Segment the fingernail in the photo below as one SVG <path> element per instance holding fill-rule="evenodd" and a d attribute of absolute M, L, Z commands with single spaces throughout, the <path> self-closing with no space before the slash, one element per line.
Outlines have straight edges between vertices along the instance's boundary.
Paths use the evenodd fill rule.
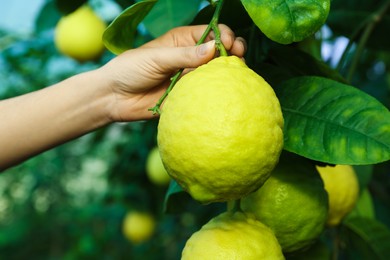
<path fill-rule="evenodd" d="M 247 49 L 247 43 L 245 39 L 240 37 L 236 39 L 238 40 L 242 43 L 244 50 L 245 53 Z"/>
<path fill-rule="evenodd" d="M 203 56 L 207 54 L 211 49 L 215 48 L 215 40 L 211 40 L 213 41 L 210 41 L 206 43 L 200 45 L 198 51 L 199 49 L 199 55 Z"/>

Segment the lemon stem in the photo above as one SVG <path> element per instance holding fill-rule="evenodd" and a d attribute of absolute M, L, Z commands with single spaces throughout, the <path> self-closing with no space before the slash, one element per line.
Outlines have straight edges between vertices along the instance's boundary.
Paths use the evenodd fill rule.
<path fill-rule="evenodd" d="M 202 44 L 205 40 L 211 31 L 213 29 L 215 36 L 216 47 L 219 52 L 221 56 L 228 56 L 227 52 L 222 43 L 220 36 L 220 32 L 218 26 L 218 22 L 222 6 L 224 0 L 217 0 L 210 3 L 216 7 L 212 18 L 210 22 L 200 38 L 196 44 L 196 46 Z M 157 114 L 161 114 L 160 108 L 163 102 L 179 79 L 184 69 L 180 69 L 171 79 L 171 82 L 167 89 L 161 97 L 153 108 L 150 108 L 147 110 L 152 111 L 153 115 Z"/>
<path fill-rule="evenodd" d="M 223 0 L 218 0 L 220 1 L 214 1 L 213 4 L 216 5 L 216 8 L 212 18 L 210 22 L 210 24 L 215 35 L 216 47 L 220 54 L 220 56 L 228 56 L 227 52 L 223 44 L 222 44 L 220 31 L 218 27 L 219 18 L 222 8 L 223 4 Z"/>
<path fill-rule="evenodd" d="M 332 235 L 333 245 L 332 245 L 333 247 L 331 259 L 333 260 L 337 260 L 339 257 L 340 240 L 339 233 L 339 228 L 337 227 L 331 229 Z"/>
<path fill-rule="evenodd" d="M 235 200 L 233 201 L 228 201 L 227 204 L 227 209 L 229 212 L 233 212 L 242 211 L 240 205 L 240 200 Z"/>

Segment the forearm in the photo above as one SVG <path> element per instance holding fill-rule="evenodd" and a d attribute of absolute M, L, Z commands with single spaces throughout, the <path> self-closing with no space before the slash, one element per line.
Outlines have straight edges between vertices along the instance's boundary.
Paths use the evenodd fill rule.
<path fill-rule="evenodd" d="M 107 83 L 103 79 L 99 78 L 99 73 L 92 71 L 72 77 L 57 84 L 38 91 L 7 100 L 0 101 L 0 170 L 5 169 L 26 159 L 60 144 L 75 138 L 110 123 L 110 119 L 107 113 L 112 102 L 112 97 L 106 88 L 100 86 Z"/>

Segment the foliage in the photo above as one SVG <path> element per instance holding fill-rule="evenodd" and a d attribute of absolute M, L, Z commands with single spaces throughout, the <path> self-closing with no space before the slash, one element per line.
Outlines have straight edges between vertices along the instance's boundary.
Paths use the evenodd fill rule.
<path fill-rule="evenodd" d="M 362 192 L 356 208 L 337 229 L 326 229 L 321 237 L 336 259 L 384 259 L 389 255 L 390 225 L 390 53 L 387 33 L 390 21 L 390 3 L 386 0 L 332 0 L 329 15 L 321 29 L 294 43 L 282 44 L 268 38 L 244 7 L 244 3 L 261 1 L 225 0 L 219 21 L 230 26 L 238 36 L 244 37 L 248 44 L 246 63 L 273 86 L 281 102 L 285 119 L 285 149 L 318 164 L 352 163 L 357 171 Z M 156 187 L 148 180 L 145 173 L 145 163 L 148 153 L 156 144 L 157 119 L 152 121 L 112 125 L 46 152 L 0 175 L 0 255 L 6 259 L 42 258 L 85 259 L 179 259 L 185 241 L 206 222 L 224 210 L 226 205 L 219 203 L 201 206 L 172 181 L 169 187 Z M 108 49 L 98 61 L 79 63 L 60 55 L 54 47 L 53 29 L 61 15 L 71 12 L 86 1 L 46 0 L 35 20 L 35 29 L 32 35 L 19 35 L 0 29 L 0 97 L 4 99 L 43 88 L 77 73 L 99 67 L 117 54 L 129 48 L 136 47 L 176 26 L 209 23 L 215 8 L 204 1 L 163 0 L 153 1 L 110 0 L 122 11 L 106 31 L 104 39 Z M 140 245 L 133 245 L 125 239 L 120 230 L 123 218 L 129 209 L 140 209 L 152 212 L 158 220 L 156 235 L 149 241 Z M 89 0 L 95 9 L 99 9 L 98 1 Z M 290 1 L 309 4 L 312 0 Z M 340 45 L 341 39 L 350 42 L 345 46 Z M 335 57 L 338 50 L 343 50 L 342 55 Z"/>

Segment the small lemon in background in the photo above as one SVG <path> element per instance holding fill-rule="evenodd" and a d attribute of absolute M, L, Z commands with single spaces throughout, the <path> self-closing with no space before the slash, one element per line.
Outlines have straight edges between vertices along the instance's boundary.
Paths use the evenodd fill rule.
<path fill-rule="evenodd" d="M 133 211 L 129 211 L 126 215 L 123 221 L 122 229 L 124 235 L 131 243 L 138 244 L 149 240 L 154 233 L 156 227 L 156 223 L 154 217 L 149 213 L 145 212 Z"/>
<path fill-rule="evenodd" d="M 348 165 L 338 165 L 334 166 L 327 166 L 323 167 L 317 166 L 317 169 L 320 175 L 323 180 L 325 187 L 326 192 L 327 190 L 329 201 L 329 209 L 327 223 L 328 226 L 337 226 L 347 214 L 351 212 L 355 205 L 359 195 L 359 186 L 358 179 L 354 170 L 352 166 Z"/>
<path fill-rule="evenodd" d="M 171 179 L 163 165 L 158 148 L 159 147 L 154 147 L 149 153 L 147 157 L 146 164 L 146 170 L 147 176 L 152 183 L 159 186 L 167 186 L 169 183 Z"/>
<path fill-rule="evenodd" d="M 63 54 L 79 61 L 87 61 L 97 59 L 104 52 L 104 45 L 102 40 L 102 36 L 107 26 L 105 22 L 93 11 L 91 7 L 87 5 L 83 5 L 73 12 L 61 18 L 57 24 L 55 30 L 55 36 L 54 40 L 56 48 Z"/>

